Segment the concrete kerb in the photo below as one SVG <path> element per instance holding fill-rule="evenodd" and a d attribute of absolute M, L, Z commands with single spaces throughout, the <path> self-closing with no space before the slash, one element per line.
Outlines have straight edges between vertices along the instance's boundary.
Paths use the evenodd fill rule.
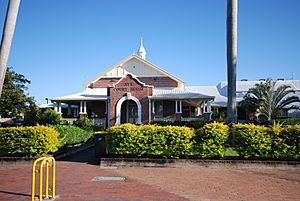
<path fill-rule="evenodd" d="M 271 168 L 294 169 L 300 169 L 300 161 L 278 161 L 246 160 L 216 160 L 194 159 L 163 159 L 129 158 L 101 158 L 100 163 L 100 168 L 119 167 L 175 167 L 173 168 L 180 167 L 203 167 L 220 168 L 218 167 L 225 168 Z"/>

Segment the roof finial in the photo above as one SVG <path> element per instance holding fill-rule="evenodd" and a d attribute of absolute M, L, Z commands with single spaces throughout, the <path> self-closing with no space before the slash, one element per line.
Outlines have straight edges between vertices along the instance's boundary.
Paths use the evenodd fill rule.
<path fill-rule="evenodd" d="M 146 51 L 143 45 L 143 40 L 142 35 L 140 41 L 140 46 L 138 50 L 137 55 L 143 59 L 146 60 Z"/>

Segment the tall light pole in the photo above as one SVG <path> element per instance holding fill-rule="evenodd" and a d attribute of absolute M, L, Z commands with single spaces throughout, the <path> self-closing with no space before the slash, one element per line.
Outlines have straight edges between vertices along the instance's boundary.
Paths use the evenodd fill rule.
<path fill-rule="evenodd" d="M 20 0 L 9 0 L 9 3 L 7 11 L 5 23 L 1 42 L 0 53 L 0 97 L 1 99 L 2 90 L 8 63 L 10 52 L 12 42 L 14 34 L 17 17 L 19 8 Z"/>

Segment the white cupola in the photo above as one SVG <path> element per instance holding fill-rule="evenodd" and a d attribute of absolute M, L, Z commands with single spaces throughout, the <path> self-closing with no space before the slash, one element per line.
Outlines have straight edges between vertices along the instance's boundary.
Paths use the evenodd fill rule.
<path fill-rule="evenodd" d="M 143 45 L 143 39 L 141 36 L 140 46 L 138 50 L 137 55 L 143 59 L 146 60 L 146 51 Z"/>

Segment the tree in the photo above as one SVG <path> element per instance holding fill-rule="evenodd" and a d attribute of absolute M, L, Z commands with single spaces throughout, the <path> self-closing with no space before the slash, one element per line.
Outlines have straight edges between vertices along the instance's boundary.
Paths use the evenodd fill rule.
<path fill-rule="evenodd" d="M 237 0 L 228 0 L 227 3 L 227 28 L 226 26 L 227 32 L 227 71 L 228 89 L 227 94 L 228 92 L 227 111 L 227 122 L 230 123 L 235 123 L 237 120 L 236 98 L 236 75 L 237 53 L 237 9 L 238 5 Z"/>
<path fill-rule="evenodd" d="M 274 119 L 283 114 L 283 110 L 300 109 L 293 103 L 300 102 L 299 97 L 294 95 L 295 91 L 288 85 L 280 85 L 275 83 L 277 82 L 269 79 L 267 81 L 258 83 L 252 88 L 250 88 L 244 97 L 243 101 L 241 102 L 241 106 L 246 109 L 246 111 L 254 113 L 258 116 L 262 116 L 269 120 Z"/>
<path fill-rule="evenodd" d="M 33 97 L 29 97 L 26 91 L 28 88 L 28 84 L 30 84 L 30 82 L 24 75 L 16 73 L 16 72 L 11 69 L 13 68 L 8 68 L 6 73 L 2 94 L 0 101 L 0 113 L 1 117 L 11 118 L 15 118 L 19 116 L 20 115 L 30 112 L 32 107 L 32 109 L 36 109 L 36 105 Z"/>
<path fill-rule="evenodd" d="M 38 122 L 39 124 L 46 125 L 50 124 L 51 125 L 55 125 L 60 124 L 61 120 L 61 115 L 59 114 L 55 111 L 49 108 L 47 109 L 39 115 Z"/>
<path fill-rule="evenodd" d="M 3 85 L 6 73 L 10 51 L 11 46 L 14 34 L 15 26 L 17 18 L 19 8 L 20 0 L 10 0 L 9 3 L 6 18 L 2 36 L 0 51 L 0 97 L 1 97 Z"/>

